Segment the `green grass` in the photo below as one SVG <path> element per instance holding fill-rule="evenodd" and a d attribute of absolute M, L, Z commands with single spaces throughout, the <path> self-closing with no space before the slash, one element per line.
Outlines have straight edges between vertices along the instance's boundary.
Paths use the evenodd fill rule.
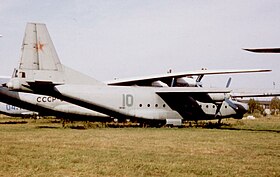
<path fill-rule="evenodd" d="M 224 126 L 220 129 L 186 128 L 94 128 L 82 130 L 64 128 L 58 123 L 50 123 L 49 120 L 26 120 L 27 124 L 0 124 L 0 154 L 1 158 L 0 165 L 0 176 L 175 176 L 272 176 L 280 176 L 280 117 L 262 118 L 254 120 L 228 120 L 229 126 Z M 13 119 L 3 118 L 0 122 L 17 121 L 23 121 L 20 119 Z"/>

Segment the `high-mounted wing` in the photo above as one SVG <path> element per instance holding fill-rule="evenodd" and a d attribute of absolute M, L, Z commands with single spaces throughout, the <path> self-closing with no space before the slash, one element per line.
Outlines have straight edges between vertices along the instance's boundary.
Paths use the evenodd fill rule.
<path fill-rule="evenodd" d="M 169 73 L 143 77 L 138 77 L 126 79 L 118 79 L 111 81 L 105 82 L 109 85 L 114 85 L 129 86 L 133 85 L 142 86 L 152 86 L 154 82 L 158 81 L 162 82 L 168 86 L 173 86 L 174 82 L 178 81 L 178 79 L 186 77 L 198 76 L 196 82 L 200 82 L 200 81 L 204 75 L 228 74 L 241 73 L 263 72 L 269 72 L 272 70 L 266 69 L 250 69 L 236 70 L 232 69 L 230 70 L 200 70 L 187 72 L 173 73 Z"/>

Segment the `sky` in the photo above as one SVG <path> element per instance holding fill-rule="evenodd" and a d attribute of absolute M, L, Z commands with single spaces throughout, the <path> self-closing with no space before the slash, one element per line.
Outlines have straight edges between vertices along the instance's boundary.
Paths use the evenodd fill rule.
<path fill-rule="evenodd" d="M 275 47 L 280 47 L 280 36 L 279 32 L 280 26 L 280 2 L 276 0 L 156 0 L 62 0 L 47 0 L 43 1 L 29 0 L 0 0 L 0 48 L 0 58 L 1 64 L 0 75 L 11 75 L 14 69 L 18 64 L 20 56 L 20 50 L 25 28 L 26 22 L 38 22 L 46 24 L 60 59 L 63 64 L 102 81 L 111 80 L 115 78 L 125 78 L 165 73 L 170 69 L 174 72 L 180 72 L 198 70 L 202 68 L 212 69 L 272 69 L 271 73 L 240 74 L 236 75 L 207 76 L 202 80 L 205 86 L 216 87 L 225 87 L 228 78 L 232 77 L 231 88 L 274 89 L 280 89 L 280 54 L 257 54 L 244 51 L 242 48 Z"/>

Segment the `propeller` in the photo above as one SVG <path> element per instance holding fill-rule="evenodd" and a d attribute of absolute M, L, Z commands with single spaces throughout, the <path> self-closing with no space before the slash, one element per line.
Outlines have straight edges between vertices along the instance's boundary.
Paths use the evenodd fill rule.
<path fill-rule="evenodd" d="M 174 87 L 175 83 L 175 78 L 173 77 L 171 82 L 170 87 Z"/>
<path fill-rule="evenodd" d="M 230 76 L 227 82 L 226 87 L 227 88 L 230 86 L 232 78 Z"/>
<path fill-rule="evenodd" d="M 225 98 L 225 102 L 232 108 L 235 110 L 238 110 L 238 106 L 235 106 L 237 105 L 233 103 L 229 98 Z"/>
<path fill-rule="evenodd" d="M 228 95 L 226 94 L 224 94 L 224 101 L 232 108 L 236 111 L 238 110 L 238 106 L 235 104 L 230 100 Z M 215 115 L 216 118 L 220 112 L 222 105 L 222 103 L 217 105 L 217 109 Z M 231 83 L 232 79 L 230 76 L 226 84 L 226 88 L 230 88 L 229 87 Z"/>
<path fill-rule="evenodd" d="M 204 75 L 202 74 L 203 75 L 199 75 L 196 80 L 196 86 L 198 87 L 202 87 L 202 82 L 201 81 Z"/>

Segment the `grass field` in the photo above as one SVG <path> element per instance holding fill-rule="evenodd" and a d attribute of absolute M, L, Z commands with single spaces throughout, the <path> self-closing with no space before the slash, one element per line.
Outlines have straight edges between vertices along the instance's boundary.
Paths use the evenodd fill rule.
<path fill-rule="evenodd" d="M 28 120 L 4 118 L 0 119 L 0 153 L 1 157 L 0 166 L 0 176 L 96 176 L 212 176 L 280 176 L 280 116 L 271 118 L 261 118 L 254 120 L 232 120 L 226 121 L 227 125 L 218 129 L 196 128 L 92 128 L 81 130 L 62 127 L 60 123 L 52 123 L 48 120 Z"/>

